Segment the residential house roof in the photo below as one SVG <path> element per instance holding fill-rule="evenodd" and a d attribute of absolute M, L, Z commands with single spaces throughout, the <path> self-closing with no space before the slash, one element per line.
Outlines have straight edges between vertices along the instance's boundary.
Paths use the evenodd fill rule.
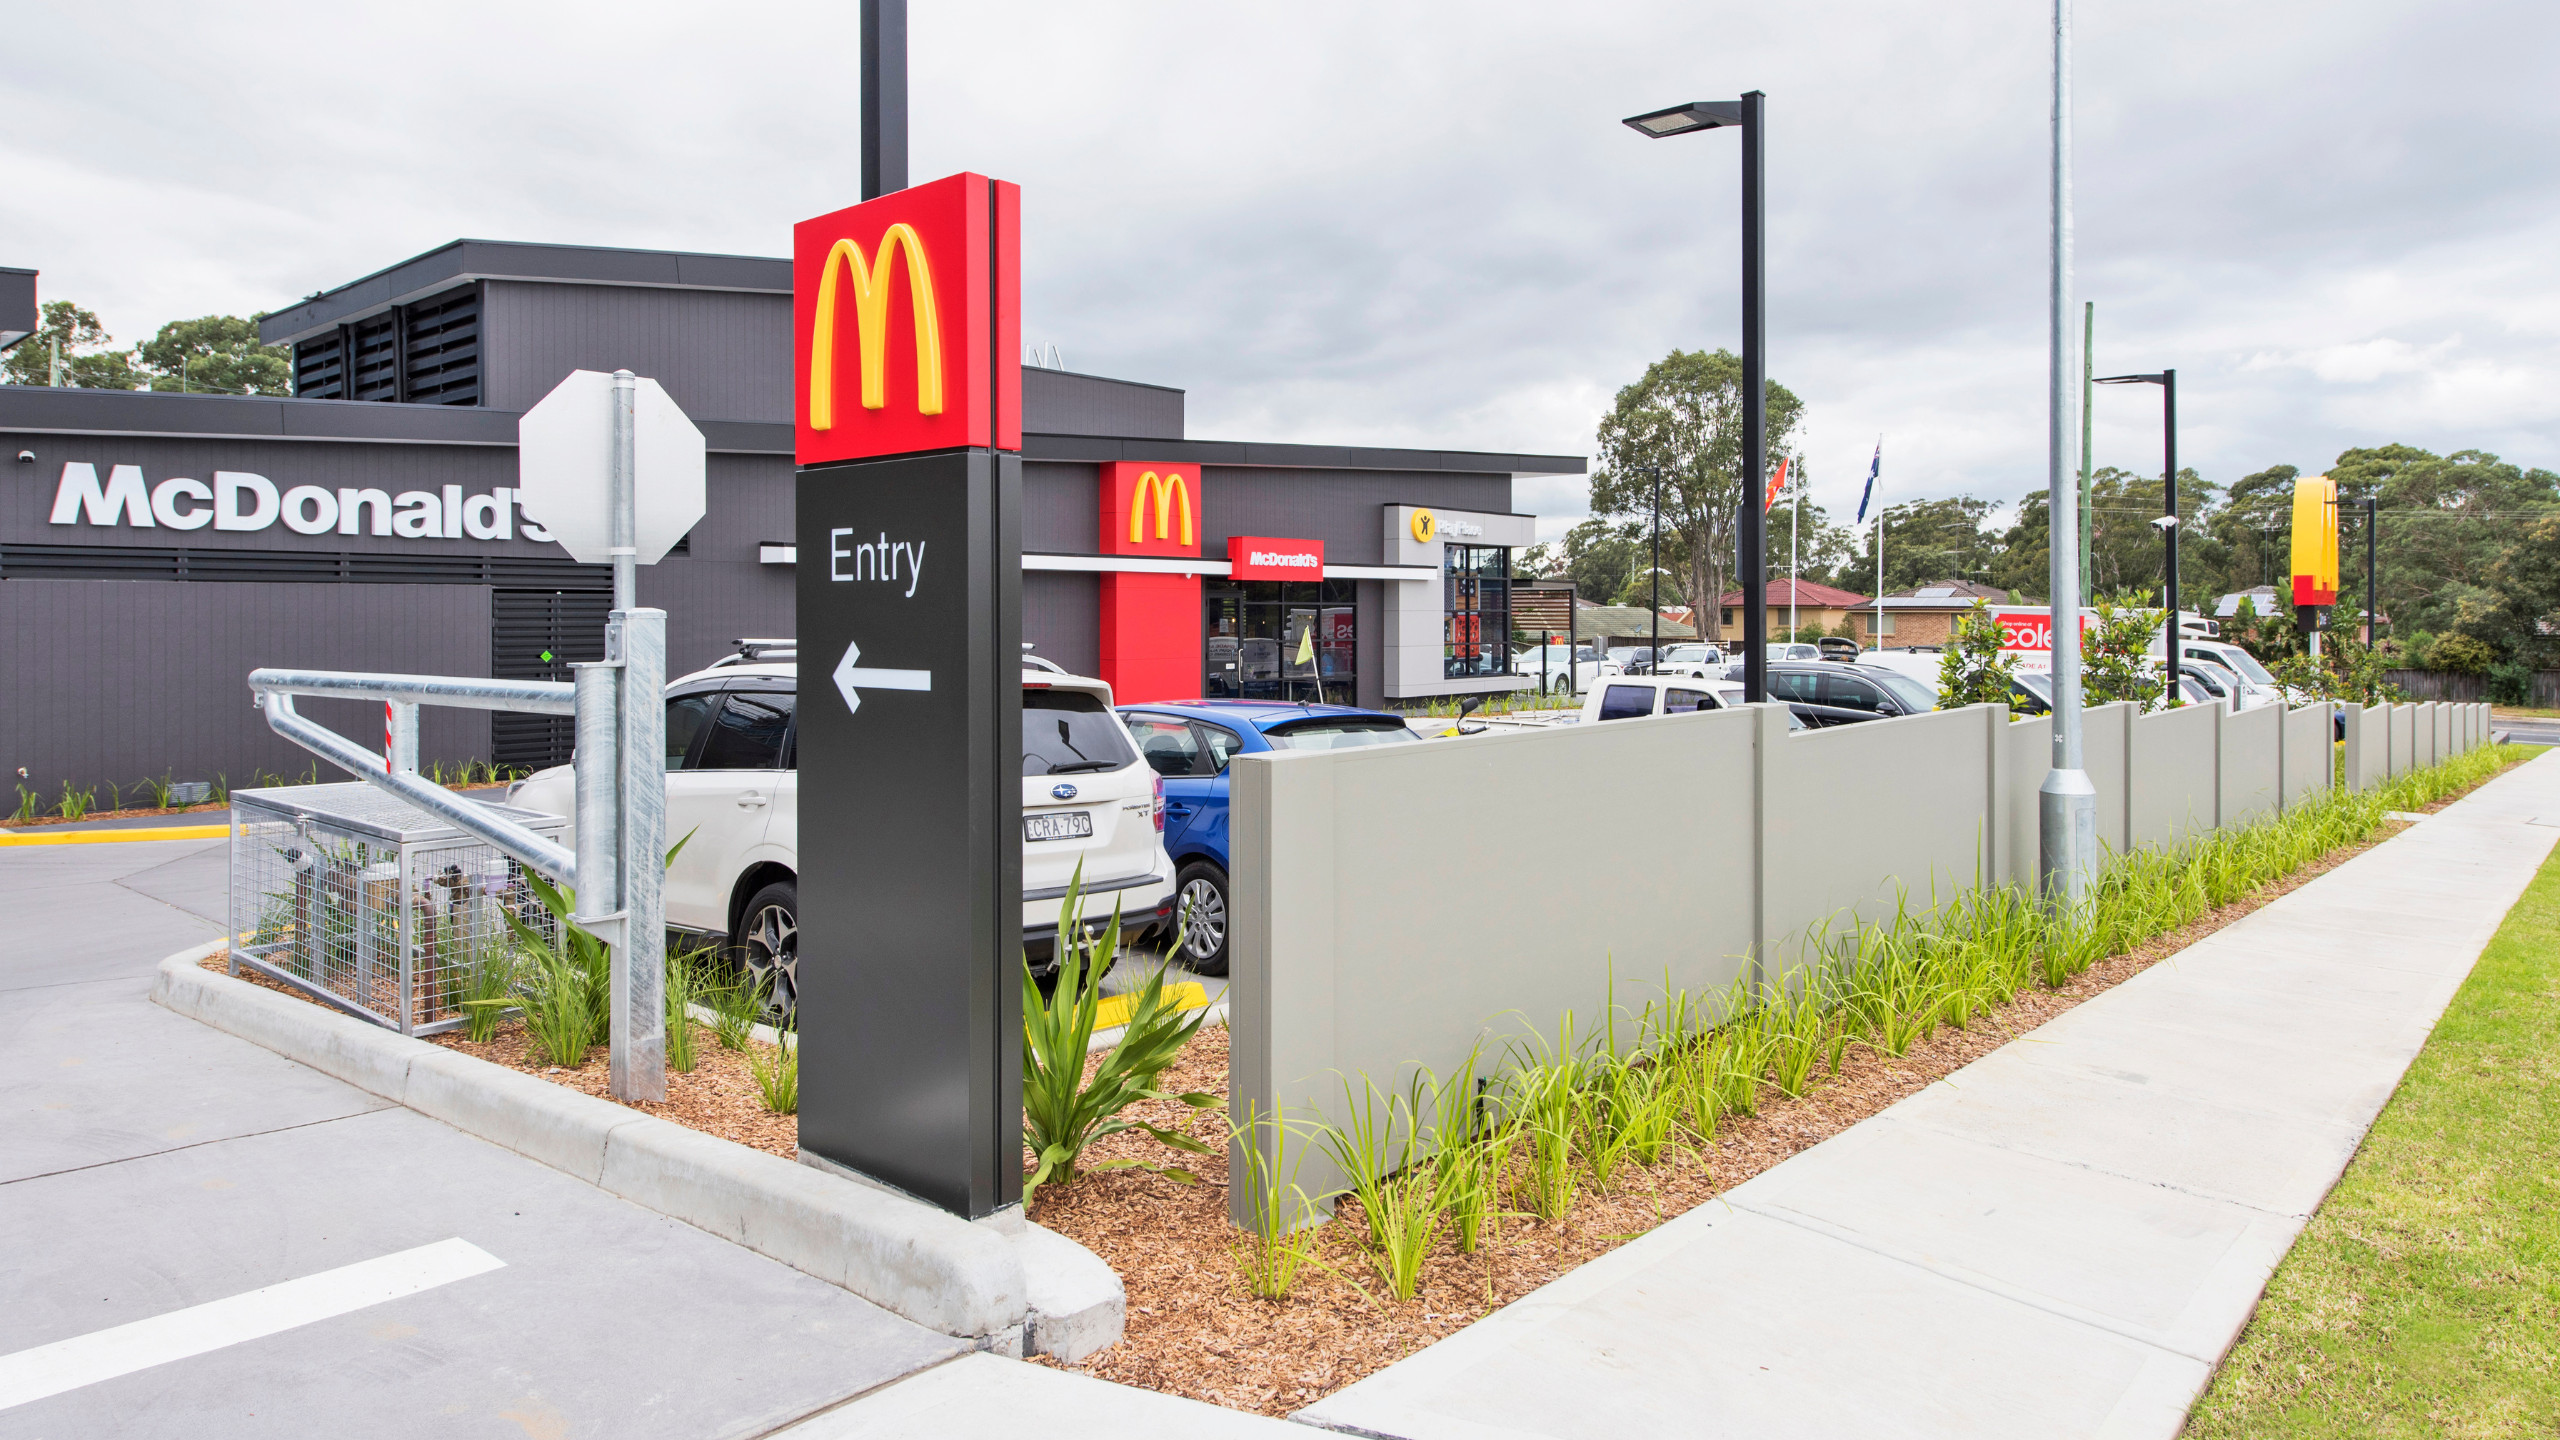
<path fill-rule="evenodd" d="M 1814 582 L 1777 579 L 1768 582 L 1765 589 L 1767 606 L 1782 607 L 1790 604 L 1790 586 L 1793 585 L 1793 603 L 1802 608 L 1839 608 L 1862 607 L 1871 603 L 1866 596 Z M 1719 603 L 1726 608 L 1742 604 L 1742 591 L 1735 589 L 1724 594 Z"/>
<path fill-rule="evenodd" d="M 1873 608 L 1879 604 L 1885 609 L 1958 611 L 1970 609 L 1977 600 L 1986 600 L 1995 605 L 2010 603 L 2011 593 L 1999 587 L 1963 580 L 1932 582 L 1903 591 L 1890 593 L 1877 600 L 1859 601 L 1860 608 Z"/>

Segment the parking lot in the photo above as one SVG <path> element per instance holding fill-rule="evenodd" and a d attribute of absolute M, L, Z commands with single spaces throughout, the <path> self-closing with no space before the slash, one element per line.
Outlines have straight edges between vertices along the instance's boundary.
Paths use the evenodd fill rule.
<path fill-rule="evenodd" d="M 0 1437 L 339 1434 L 353 1414 L 378 1435 L 690 1436 L 759 1434 L 950 1356 L 961 1347 L 850 1294 L 150 1003 L 157 962 L 221 935 L 226 864 L 221 840 L 165 841 L 0 848 L 0 1091 L 12 1144 L 0 1159 L 0 1254 L 8 1255 L 8 1305 L 0 1307 Z"/>

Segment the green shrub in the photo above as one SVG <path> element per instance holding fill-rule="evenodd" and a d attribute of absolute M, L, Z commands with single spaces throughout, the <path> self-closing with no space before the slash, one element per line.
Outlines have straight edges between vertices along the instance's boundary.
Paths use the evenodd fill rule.
<path fill-rule="evenodd" d="M 2450 633 L 2437 640 L 2429 651 L 2430 668 L 2448 673 L 2474 675 L 2485 674 L 2498 659 L 2497 653 L 2485 642 L 2468 634 Z"/>
<path fill-rule="evenodd" d="M 1988 599 L 1976 599 L 1969 612 L 1958 620 L 1940 663 L 1940 707 L 1949 709 L 1982 703 L 2012 704 L 2012 678 L 2019 665 L 2019 654 L 2004 649 L 2002 628 L 1990 609 Z"/>
<path fill-rule="evenodd" d="M 1210 1151 L 1187 1134 L 1118 1116 L 1130 1105 L 1142 1099 L 1177 1099 L 1197 1109 L 1217 1106 L 1218 1096 L 1196 1092 L 1175 1096 L 1156 1090 L 1156 1081 L 1206 1020 L 1206 1009 L 1185 1016 L 1166 995 L 1165 968 L 1157 965 L 1133 995 L 1130 1019 L 1088 1082 L 1084 1072 L 1102 998 L 1100 979 L 1111 969 L 1121 941 L 1118 913 L 1098 939 L 1082 944 L 1080 865 L 1062 902 L 1058 932 L 1058 966 L 1052 992 L 1044 997 L 1025 955 L 1021 975 L 1025 1036 L 1022 1051 L 1025 1136 L 1036 1159 L 1036 1171 L 1024 1182 L 1023 1201 L 1027 1210 L 1041 1184 L 1073 1182 L 1084 1151 L 1097 1139 L 1138 1128 L 1171 1148 L 1201 1155 Z M 1089 1167 L 1096 1171 L 1139 1167 L 1192 1184 L 1197 1178 L 1185 1169 L 1124 1158 Z"/>

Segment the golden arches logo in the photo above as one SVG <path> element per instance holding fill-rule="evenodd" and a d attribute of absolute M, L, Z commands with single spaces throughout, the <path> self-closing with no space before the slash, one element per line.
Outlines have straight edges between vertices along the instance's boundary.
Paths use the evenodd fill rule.
<path fill-rule="evenodd" d="M 1434 539 L 1437 529 L 1436 518 L 1432 512 L 1426 509 L 1417 509 L 1411 513 L 1410 532 L 1415 542 L 1427 544 Z"/>
<path fill-rule="evenodd" d="M 1160 541 L 1172 538 L 1171 520 L 1178 501 L 1180 543 L 1186 546 L 1194 545 L 1193 508 L 1185 477 L 1178 472 L 1167 471 L 1163 476 L 1149 469 L 1140 473 L 1134 485 L 1131 499 L 1129 539 L 1131 543 L 1144 543 L 1143 524 L 1150 494 L 1154 496 L 1155 538 Z"/>
<path fill-rule="evenodd" d="M 883 231 L 875 256 L 867 262 L 860 246 L 850 239 L 838 239 L 831 248 L 822 267 L 816 301 L 809 370 L 809 420 L 812 430 L 832 429 L 835 392 L 833 371 L 836 348 L 839 264 L 852 274 L 859 354 L 860 404 L 867 410 L 886 408 L 885 364 L 890 267 L 894 253 L 904 251 L 915 330 L 918 413 L 928 416 L 943 413 L 944 381 L 937 307 L 928 258 L 920 237 L 910 225 L 900 221 Z"/>

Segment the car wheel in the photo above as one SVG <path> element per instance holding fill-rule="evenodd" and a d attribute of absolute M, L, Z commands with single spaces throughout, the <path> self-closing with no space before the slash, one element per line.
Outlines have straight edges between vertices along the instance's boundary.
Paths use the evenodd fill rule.
<path fill-rule="evenodd" d="M 1174 911 L 1182 928 L 1174 959 L 1203 976 L 1222 977 L 1229 972 L 1229 917 L 1226 873 L 1207 862 L 1192 862 L 1178 872 Z"/>
<path fill-rule="evenodd" d="M 797 990 L 796 967 L 797 956 L 796 883 L 780 880 L 758 890 L 745 907 L 734 942 L 750 984 L 766 989 L 770 1008 L 777 1014 L 790 1014 L 796 1007 Z"/>
<path fill-rule="evenodd" d="M 1572 693 L 1574 688 L 1572 678 L 1564 676 L 1557 676 L 1552 678 L 1548 687 L 1548 693 L 1552 695 L 1568 695 Z"/>

